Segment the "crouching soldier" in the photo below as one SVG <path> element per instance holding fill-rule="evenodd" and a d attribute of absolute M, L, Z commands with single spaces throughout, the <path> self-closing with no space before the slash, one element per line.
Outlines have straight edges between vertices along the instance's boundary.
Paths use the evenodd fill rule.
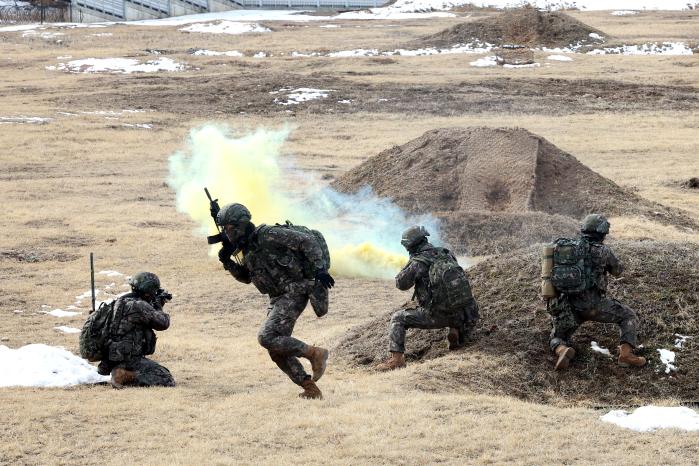
<path fill-rule="evenodd" d="M 133 292 L 118 297 L 113 305 L 113 317 L 109 326 L 109 337 L 105 353 L 109 356 L 98 365 L 98 372 L 103 375 L 111 374 L 111 383 L 114 388 L 122 388 L 126 386 L 175 386 L 175 381 L 167 368 L 145 357 L 155 352 L 156 339 L 154 330 L 161 331 L 168 329 L 170 322 L 170 316 L 163 311 L 163 305 L 173 297 L 161 288 L 159 279 L 154 273 L 140 272 L 133 276 L 129 282 Z"/>
<path fill-rule="evenodd" d="M 549 310 L 552 316 L 552 329 L 550 339 L 550 349 L 556 355 L 555 370 L 567 369 L 575 354 L 571 339 L 573 334 L 583 322 L 588 321 L 607 323 L 616 323 L 620 328 L 620 340 L 618 364 L 625 367 L 630 366 L 640 367 L 646 365 L 646 359 L 633 354 L 633 349 L 637 347 L 639 321 L 634 310 L 615 299 L 607 297 L 607 273 L 618 277 L 623 271 L 623 267 L 610 248 L 602 243 L 609 232 L 610 224 L 604 216 L 592 213 L 584 218 L 581 225 L 581 236 L 576 239 L 558 239 L 544 253 L 542 275 L 543 279 L 542 292 L 543 298 L 549 298 Z M 545 267 L 548 260 L 549 267 Z"/>
<path fill-rule="evenodd" d="M 429 234 L 423 226 L 413 226 L 403 233 L 401 243 L 410 254 L 409 262 L 396 277 L 396 287 L 401 290 L 408 290 L 414 286 L 414 300 L 392 315 L 389 327 L 389 343 L 390 358 L 375 367 L 381 372 L 405 367 L 405 336 L 407 328 L 434 329 L 449 327 L 448 339 L 450 351 L 464 346 L 479 318 L 478 306 L 472 294 L 468 278 L 454 256 L 449 250 L 434 246 L 427 241 Z"/>
<path fill-rule="evenodd" d="M 328 312 L 328 289 L 334 286 L 334 279 L 328 274 L 329 260 L 326 243 L 319 232 L 290 224 L 270 226 L 264 224 L 256 227 L 251 221 L 251 212 L 241 204 L 234 203 L 224 206 L 216 215 L 216 223 L 222 227 L 225 237 L 218 257 L 225 269 L 238 281 L 247 284 L 253 283 L 260 293 L 269 295 L 270 303 L 267 318 L 258 332 L 258 341 L 268 352 L 270 357 L 287 376 L 304 390 L 299 396 L 303 398 L 320 399 L 322 394 L 316 383 L 324 373 L 329 353 L 327 349 L 313 346 L 291 336 L 296 322 L 310 301 L 318 317 Z M 307 375 L 298 357 L 309 359 L 314 376 Z M 230 257 L 242 252 L 242 260 L 239 264 Z"/>

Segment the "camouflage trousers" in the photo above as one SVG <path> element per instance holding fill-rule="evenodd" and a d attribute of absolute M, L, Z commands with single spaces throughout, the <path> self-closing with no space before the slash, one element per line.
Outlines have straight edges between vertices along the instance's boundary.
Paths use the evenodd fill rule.
<path fill-rule="evenodd" d="M 577 306 L 570 303 L 566 298 L 554 303 L 551 308 L 552 316 L 552 328 L 549 345 L 552 351 L 560 344 L 571 345 L 572 335 L 582 323 L 589 321 L 618 324 L 620 328 L 620 342 L 629 344 L 636 348 L 639 322 L 634 310 L 615 299 L 601 297 L 595 305 L 590 307 Z"/>
<path fill-rule="evenodd" d="M 155 386 L 174 387 L 176 382 L 168 369 L 157 363 L 144 357 L 139 357 L 126 362 L 121 362 L 114 366 L 112 366 L 112 370 L 116 368 L 123 368 L 135 372 L 136 380 L 133 385 L 143 387 Z"/>
<path fill-rule="evenodd" d="M 402 309 L 397 311 L 392 315 L 389 326 L 389 352 L 405 353 L 405 340 L 406 330 L 410 328 L 429 329 L 436 329 L 448 327 L 457 329 L 460 335 L 459 339 L 462 344 L 465 338 L 469 336 L 478 319 L 478 308 L 474 301 L 474 305 L 470 306 L 468 310 L 452 315 L 445 315 L 437 313 L 433 313 L 420 306 L 409 304 Z"/>
<path fill-rule="evenodd" d="M 271 299 L 268 314 L 258 333 L 258 342 L 268 351 L 271 358 L 284 373 L 297 385 L 301 385 L 304 380 L 310 377 L 305 371 L 298 358 L 304 354 L 308 347 L 305 343 L 291 336 L 296 322 L 308 303 L 308 294 L 291 292 Z"/>

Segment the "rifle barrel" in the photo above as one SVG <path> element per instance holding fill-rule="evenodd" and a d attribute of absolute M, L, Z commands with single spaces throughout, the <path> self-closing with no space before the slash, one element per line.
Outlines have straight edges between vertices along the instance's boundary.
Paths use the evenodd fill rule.
<path fill-rule="evenodd" d="M 92 312 L 95 312 L 96 299 L 95 292 L 95 288 L 94 267 L 94 256 L 92 252 L 90 254 L 90 261 L 91 279 L 91 283 L 92 305 Z"/>

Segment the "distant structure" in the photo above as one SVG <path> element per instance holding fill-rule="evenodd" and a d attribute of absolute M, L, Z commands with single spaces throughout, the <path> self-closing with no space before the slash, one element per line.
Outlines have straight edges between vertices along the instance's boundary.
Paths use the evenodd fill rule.
<path fill-rule="evenodd" d="M 240 9 L 305 9 L 328 8 L 338 9 L 351 8 L 370 8 L 382 6 L 391 0 L 71 0 L 71 20 L 75 22 L 92 22 L 154 19 L 175 16 Z"/>

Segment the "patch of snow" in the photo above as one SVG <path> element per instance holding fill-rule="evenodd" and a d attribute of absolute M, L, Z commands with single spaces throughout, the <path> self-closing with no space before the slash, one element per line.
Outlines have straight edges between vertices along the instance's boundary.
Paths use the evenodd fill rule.
<path fill-rule="evenodd" d="M 0 116 L 0 124 L 44 124 L 52 120 L 51 118 L 39 117 L 18 116 L 14 117 L 4 117 Z"/>
<path fill-rule="evenodd" d="M 480 67 L 489 67 L 496 66 L 498 65 L 496 56 L 487 56 L 478 59 L 469 63 L 471 65 L 469 66 Z"/>
<path fill-rule="evenodd" d="M 61 318 L 62 317 L 72 317 L 81 314 L 81 312 L 67 311 L 62 310 L 57 308 L 51 311 L 41 311 L 48 315 Z"/>
<path fill-rule="evenodd" d="M 375 56 L 380 54 L 379 49 L 356 49 L 354 50 L 348 50 L 328 53 L 327 56 L 335 58 L 336 57 L 350 57 L 371 56 Z"/>
<path fill-rule="evenodd" d="M 273 99 L 275 103 L 281 105 L 297 105 L 300 103 L 327 97 L 329 92 L 333 90 L 325 90 L 309 88 L 300 88 L 292 90 L 284 88 L 277 91 L 270 92 L 270 94 L 285 93 L 288 100 L 283 101 L 278 98 Z"/>
<path fill-rule="evenodd" d="M 503 68 L 513 69 L 526 68 L 536 68 L 541 66 L 540 63 L 530 63 L 528 64 L 505 64 L 504 63 Z"/>
<path fill-rule="evenodd" d="M 611 357 L 612 356 L 610 352 L 607 348 L 602 347 L 595 341 L 591 341 L 591 347 L 592 351 Z"/>
<path fill-rule="evenodd" d="M 312 52 L 307 54 L 295 51 L 292 51 L 290 55 L 292 57 L 311 57 L 320 56 L 320 53 L 316 52 Z"/>
<path fill-rule="evenodd" d="M 267 57 L 267 54 L 264 52 L 258 52 L 253 55 L 254 58 L 263 58 Z"/>
<path fill-rule="evenodd" d="M 14 310 L 13 313 L 18 314 L 20 314 L 24 312 L 23 310 Z"/>
<path fill-rule="evenodd" d="M 638 11 L 630 10 L 619 10 L 611 12 L 611 15 L 616 16 L 624 16 L 635 15 L 639 13 Z"/>
<path fill-rule="evenodd" d="M 672 351 L 664 349 L 658 349 L 659 356 L 661 361 L 665 366 L 665 373 L 668 374 L 673 371 L 677 371 L 677 367 L 674 365 L 676 354 Z"/>
<path fill-rule="evenodd" d="M 563 55 L 551 55 L 547 57 L 548 60 L 557 61 L 564 61 L 568 62 L 569 61 L 573 61 L 573 59 L 571 57 Z"/>
<path fill-rule="evenodd" d="M 69 55 L 67 56 L 58 56 L 57 59 L 61 60 L 70 59 L 73 57 Z"/>
<path fill-rule="evenodd" d="M 141 63 L 134 59 L 118 58 L 106 58 L 102 59 L 92 58 L 79 60 L 75 60 L 65 63 L 61 63 L 56 67 L 46 67 L 46 69 L 51 70 L 67 71 L 73 73 L 98 73 L 103 72 L 128 74 L 136 72 L 180 71 L 184 69 L 184 66 L 167 57 L 157 59 Z"/>
<path fill-rule="evenodd" d="M 200 49 L 193 52 L 193 55 L 198 56 L 221 56 L 240 57 L 244 57 L 243 53 L 236 51 L 229 51 L 221 52 L 203 49 Z"/>
<path fill-rule="evenodd" d="M 341 100 L 337 101 L 338 103 L 345 104 L 350 104 L 353 102 L 350 100 L 344 99 L 346 100 Z"/>
<path fill-rule="evenodd" d="M 113 33 L 93 33 L 95 34 L 90 34 L 90 36 L 99 37 L 108 37 L 113 36 Z"/>
<path fill-rule="evenodd" d="M 98 272 L 98 275 L 105 275 L 108 277 L 120 277 L 124 276 L 124 274 L 117 271 L 109 270 L 106 270 Z"/>
<path fill-rule="evenodd" d="M 39 32 L 35 30 L 27 30 L 22 33 L 22 37 L 39 37 L 43 39 L 51 39 L 56 37 L 65 35 L 64 33 L 56 32 Z"/>
<path fill-rule="evenodd" d="M 617 410 L 611 411 L 600 418 L 602 421 L 612 423 L 624 428 L 640 432 L 652 432 L 658 429 L 677 429 L 689 431 L 695 431 L 699 430 L 699 414 L 692 409 L 685 407 L 667 407 L 645 406 L 636 409 L 631 413 L 621 410 Z"/>
<path fill-rule="evenodd" d="M 661 44 L 654 43 L 637 45 L 625 45 L 618 47 L 608 47 L 589 51 L 587 54 L 592 55 L 605 55 L 609 54 L 632 55 L 693 55 L 692 49 L 682 42 L 664 42 Z"/>
<path fill-rule="evenodd" d="M 589 37 L 596 40 L 604 40 L 604 38 L 600 35 L 597 33 L 592 32 L 594 33 L 589 33 Z"/>
<path fill-rule="evenodd" d="M 342 26 L 335 24 L 329 24 L 325 25 L 318 26 L 321 28 L 329 28 L 327 29 L 334 28 L 339 28 Z"/>
<path fill-rule="evenodd" d="M 62 333 L 69 334 L 73 334 L 80 333 L 81 329 L 65 326 L 57 326 L 53 328 Z"/>
<path fill-rule="evenodd" d="M 125 127 L 130 127 L 142 129 L 151 129 L 153 128 L 152 124 L 133 124 L 123 123 L 122 126 Z M 104 289 L 110 289 L 110 287 L 108 287 Z"/>
<path fill-rule="evenodd" d="M 181 29 L 179 31 L 188 32 L 218 34 L 228 34 L 263 33 L 271 32 L 271 30 L 258 24 L 252 23 L 245 23 L 229 21 L 222 21 L 215 23 L 196 23 Z"/>
<path fill-rule="evenodd" d="M 96 368 L 83 359 L 60 347 L 54 347 L 42 344 L 30 344 L 17 349 L 11 349 L 5 346 L 0 346 L 0 387 L 22 386 L 27 387 L 62 387 L 80 384 L 90 384 L 109 381 L 109 376 L 100 376 L 97 372 Z"/>
<path fill-rule="evenodd" d="M 674 348 L 682 349 L 687 340 L 690 339 L 695 338 L 691 336 L 686 336 L 678 334 L 673 335 L 676 337 L 674 346 L 676 347 Z"/>

